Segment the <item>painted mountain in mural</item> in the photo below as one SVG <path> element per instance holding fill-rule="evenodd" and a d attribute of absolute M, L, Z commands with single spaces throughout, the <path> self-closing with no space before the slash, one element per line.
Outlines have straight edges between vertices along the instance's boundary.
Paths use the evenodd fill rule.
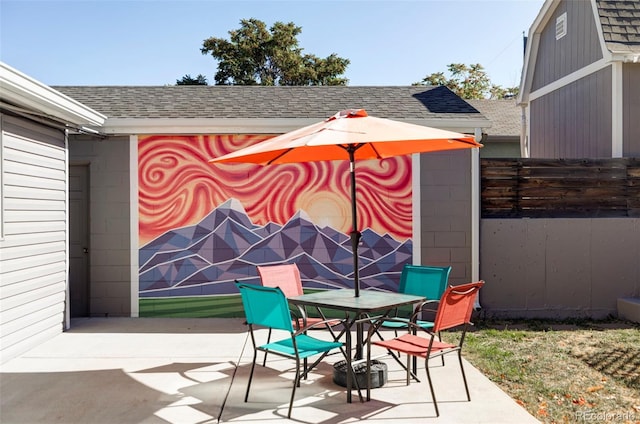
<path fill-rule="evenodd" d="M 282 226 L 271 222 L 264 226 L 253 225 L 239 201 L 230 199 L 194 225 L 168 231 L 140 248 L 139 253 L 140 268 L 139 273 L 140 297 L 164 297 L 213 295 L 237 293 L 234 283 L 235 279 L 259 284 L 255 265 L 269 264 L 298 263 L 304 287 L 317 288 L 348 288 L 353 286 L 353 258 L 349 237 L 329 227 L 321 228 L 314 224 L 304 211 L 300 211 Z M 363 231 L 359 251 L 360 275 L 361 287 L 396 291 L 403 264 L 411 262 L 412 241 L 399 242 L 387 235 L 380 235 L 368 229 Z"/>

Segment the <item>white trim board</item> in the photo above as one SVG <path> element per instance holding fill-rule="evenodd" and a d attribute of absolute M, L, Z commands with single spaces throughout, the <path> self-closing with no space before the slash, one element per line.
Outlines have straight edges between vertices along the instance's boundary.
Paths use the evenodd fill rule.
<path fill-rule="evenodd" d="M 138 169 L 138 137 L 132 134 L 129 138 L 129 159 L 130 181 L 130 199 L 129 203 L 130 209 L 130 245 L 130 279 L 131 283 L 130 290 L 130 299 L 131 317 L 139 317 L 139 224 Z"/>
<path fill-rule="evenodd" d="M 554 91 L 564 87 L 587 76 L 607 67 L 612 63 L 604 59 L 601 59 L 559 79 L 529 94 L 529 102 L 544 96 Z"/>
<path fill-rule="evenodd" d="M 144 118 L 109 118 L 99 130 L 104 134 L 112 135 L 149 134 L 282 134 L 318 122 L 318 119 L 261 118 L 162 118 L 158 119 Z M 471 119 L 440 119 L 425 120 L 401 120 L 404 122 L 454 131 L 473 133 L 475 128 L 489 128 L 492 122 L 485 118 Z"/>

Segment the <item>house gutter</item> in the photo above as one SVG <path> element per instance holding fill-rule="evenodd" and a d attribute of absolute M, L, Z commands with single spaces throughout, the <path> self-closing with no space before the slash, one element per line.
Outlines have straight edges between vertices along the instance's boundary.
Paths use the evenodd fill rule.
<path fill-rule="evenodd" d="M 20 108 L 36 111 L 39 116 L 81 127 L 86 125 L 99 127 L 105 123 L 107 117 L 100 113 L 55 90 L 7 65 L 0 61 L 0 97 L 2 101 Z"/>
<path fill-rule="evenodd" d="M 109 118 L 101 128 L 101 132 L 108 135 L 155 134 L 282 134 L 309 125 L 316 123 L 323 118 L 170 118 Z M 475 128 L 491 126 L 491 122 L 485 118 L 457 119 L 415 119 L 397 120 L 402 122 L 461 132 L 473 132 Z"/>

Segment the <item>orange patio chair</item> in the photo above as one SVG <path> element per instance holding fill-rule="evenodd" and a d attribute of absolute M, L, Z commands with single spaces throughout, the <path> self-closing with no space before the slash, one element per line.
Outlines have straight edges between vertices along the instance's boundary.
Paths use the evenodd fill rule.
<path fill-rule="evenodd" d="M 437 305 L 448 284 L 449 277 L 452 267 L 450 266 L 443 267 L 435 266 L 405 264 L 402 271 L 398 292 L 408 294 L 423 296 L 428 300 L 415 306 L 413 314 L 409 313 L 404 316 L 396 311 L 394 319 L 383 321 L 379 328 L 384 329 L 391 329 L 395 330 L 395 336 L 398 337 L 398 331 L 404 329 L 408 329 L 408 323 L 413 315 L 415 318 L 414 323 L 427 330 L 433 328 L 433 321 L 420 319 L 423 312 L 428 312 L 435 313 L 436 307 L 431 305 Z M 416 370 L 416 359 L 414 356 L 413 367 L 413 373 L 412 377 L 419 382 L 419 380 L 415 374 Z M 392 357 L 399 363 L 404 366 L 396 355 L 389 351 Z M 378 336 L 383 340 L 382 336 L 378 331 Z M 444 357 L 441 362 L 444 366 Z"/>
<path fill-rule="evenodd" d="M 371 344 L 393 351 L 407 354 L 407 385 L 409 385 L 411 376 L 410 358 L 415 357 L 425 358 L 425 368 L 436 413 L 439 417 L 439 412 L 429 369 L 429 360 L 453 352 L 457 353 L 468 402 L 471 399 L 464 370 L 461 353 L 467 329 L 472 324 L 470 320 L 477 294 L 485 282 L 481 281 L 455 286 L 451 286 L 446 289 L 440 300 L 432 328 L 428 329 L 416 323 L 414 318 L 409 324 L 409 329 L 408 333 L 389 340 L 371 341 L 371 337 L 381 323 L 374 323 L 369 330 L 369 342 L 367 346 L 367 356 L 369 365 L 371 356 Z M 459 327 L 463 327 L 455 344 L 441 341 L 436 335 L 441 331 Z M 367 387 L 367 399 L 370 399 L 370 387 Z"/>

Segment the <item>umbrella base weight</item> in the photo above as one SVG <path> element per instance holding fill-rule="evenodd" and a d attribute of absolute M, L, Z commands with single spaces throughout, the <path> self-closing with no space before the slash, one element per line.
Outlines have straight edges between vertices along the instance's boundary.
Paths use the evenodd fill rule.
<path fill-rule="evenodd" d="M 387 365 L 383 362 L 374 359 L 371 363 L 370 376 L 371 374 L 371 388 L 375 388 L 382 387 L 387 381 Z M 333 382 L 338 385 L 343 387 L 347 387 L 347 365 L 345 360 L 334 363 Z M 358 385 L 362 389 L 366 388 L 368 377 L 366 371 L 366 363 L 362 363 L 354 366 L 355 375 Z M 355 383 L 352 388 L 356 389 Z"/>

